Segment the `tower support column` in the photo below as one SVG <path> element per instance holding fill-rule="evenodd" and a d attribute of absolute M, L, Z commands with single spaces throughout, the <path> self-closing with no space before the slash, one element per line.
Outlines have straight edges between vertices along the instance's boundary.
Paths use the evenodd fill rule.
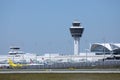
<path fill-rule="evenodd" d="M 74 55 L 79 55 L 79 44 L 80 38 L 78 37 L 74 37 Z"/>

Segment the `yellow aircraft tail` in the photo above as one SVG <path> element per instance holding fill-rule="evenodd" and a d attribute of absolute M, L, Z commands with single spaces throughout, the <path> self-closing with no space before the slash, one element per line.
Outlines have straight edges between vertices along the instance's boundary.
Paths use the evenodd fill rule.
<path fill-rule="evenodd" d="M 8 61 L 9 65 L 13 68 L 19 68 L 23 66 L 22 64 L 15 64 L 9 57 Z"/>
<path fill-rule="evenodd" d="M 11 65 L 13 65 L 14 64 L 12 60 L 10 59 L 8 59 L 8 63 Z"/>

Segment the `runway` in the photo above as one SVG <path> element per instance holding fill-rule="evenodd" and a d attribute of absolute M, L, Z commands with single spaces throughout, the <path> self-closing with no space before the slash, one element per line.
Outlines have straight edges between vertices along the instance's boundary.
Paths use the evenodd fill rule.
<path fill-rule="evenodd" d="M 86 69 L 72 70 L 51 70 L 53 69 L 39 70 L 40 69 L 36 70 L 38 69 L 34 70 L 25 70 L 19 69 L 21 70 L 0 70 L 0 74 L 5 74 L 18 73 L 120 73 L 120 70 L 118 69 L 106 69 L 108 70 L 104 69 L 100 69 L 102 70 L 96 69 Z"/>

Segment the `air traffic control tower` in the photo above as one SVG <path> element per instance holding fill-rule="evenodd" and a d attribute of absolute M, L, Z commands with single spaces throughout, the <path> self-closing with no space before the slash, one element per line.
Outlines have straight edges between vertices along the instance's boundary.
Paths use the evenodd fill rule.
<path fill-rule="evenodd" d="M 74 39 L 74 55 L 79 55 L 79 47 L 80 37 L 81 37 L 84 30 L 84 29 L 81 25 L 79 21 L 75 21 L 72 23 L 72 27 L 70 28 L 70 32 L 72 36 Z"/>

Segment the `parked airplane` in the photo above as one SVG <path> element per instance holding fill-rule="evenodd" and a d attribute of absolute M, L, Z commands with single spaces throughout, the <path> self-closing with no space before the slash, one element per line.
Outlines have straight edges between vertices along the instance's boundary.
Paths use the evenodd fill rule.
<path fill-rule="evenodd" d="M 7 68 L 9 68 L 9 64 L 0 64 L 0 69 Z"/>
<path fill-rule="evenodd" d="M 7 59 L 6 60 L 2 60 L 1 59 L 0 64 L 7 64 L 8 63 Z"/>
<path fill-rule="evenodd" d="M 28 65 L 24 64 L 15 64 L 9 57 L 8 62 L 10 67 L 15 68 L 21 68 Z"/>
<path fill-rule="evenodd" d="M 44 63 L 40 63 L 31 59 L 30 60 L 30 64 L 28 64 L 29 66 L 40 65 L 44 65 Z"/>

